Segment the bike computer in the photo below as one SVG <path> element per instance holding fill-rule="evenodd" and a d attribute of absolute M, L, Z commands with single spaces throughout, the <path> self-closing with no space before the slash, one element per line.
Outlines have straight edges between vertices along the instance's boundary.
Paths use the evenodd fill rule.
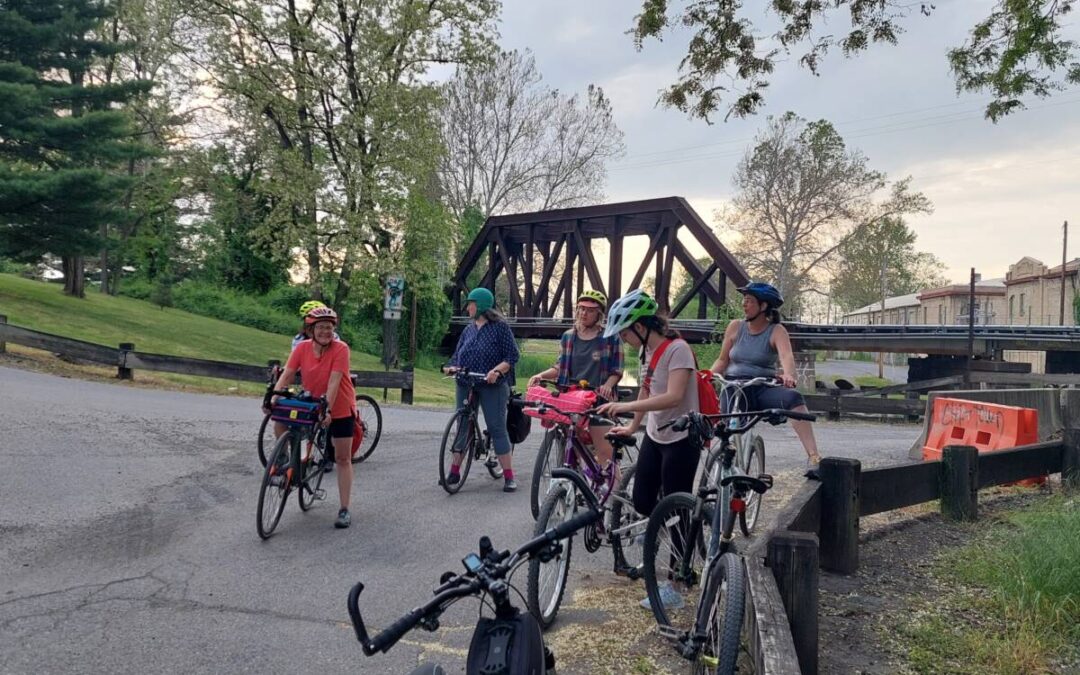
<path fill-rule="evenodd" d="M 472 573 L 476 573 L 483 567 L 483 563 L 480 557 L 475 553 L 470 553 L 462 560 L 463 564 L 468 571 Z"/>

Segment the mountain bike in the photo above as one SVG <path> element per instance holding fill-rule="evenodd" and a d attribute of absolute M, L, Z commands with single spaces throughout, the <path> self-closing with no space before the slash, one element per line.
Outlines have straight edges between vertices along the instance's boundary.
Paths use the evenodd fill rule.
<path fill-rule="evenodd" d="M 330 440 L 326 429 L 319 424 L 327 405 L 325 397 L 317 399 L 306 396 L 296 396 L 288 390 L 277 391 L 269 389 L 264 398 L 264 407 L 271 409 L 270 417 L 285 424 L 287 429 L 277 440 L 269 455 L 260 488 L 257 509 L 257 530 L 260 537 L 265 540 L 272 535 L 279 521 L 289 494 L 295 489 L 302 512 L 311 509 L 315 501 L 325 499 L 325 491 L 320 487 L 328 466 L 332 461 L 328 452 Z M 272 396 L 284 397 L 271 405 Z"/>
<path fill-rule="evenodd" d="M 487 428 L 480 433 L 478 421 L 479 411 L 479 396 L 475 388 L 486 383 L 486 374 L 462 371 L 458 371 L 452 375 L 459 382 L 467 386 L 469 390 L 463 405 L 455 411 L 445 430 L 440 448 L 439 483 L 448 494 L 455 494 L 463 487 L 474 459 L 484 461 L 484 465 L 492 479 L 502 478 L 503 472 L 493 448 L 493 441 Z M 455 482 L 448 482 L 455 455 L 459 455 L 459 480 Z"/>
<path fill-rule="evenodd" d="M 677 431 L 689 430 L 691 441 L 702 446 L 714 437 L 719 439 L 720 480 L 699 487 L 696 495 L 674 493 L 663 498 L 650 516 L 644 543 L 644 574 L 650 605 L 663 636 L 676 642 L 679 653 L 694 664 L 694 673 L 734 673 L 744 608 L 743 568 L 734 543 L 735 522 L 746 512 L 750 498 L 759 499 L 772 485 L 772 477 L 766 474 L 747 476 L 738 465 L 736 439 L 763 420 L 775 426 L 790 418 L 812 421 L 817 418 L 813 414 L 778 409 L 707 415 L 693 412 L 666 425 Z M 696 605 L 691 601 L 681 610 L 665 606 L 660 583 L 667 583 L 686 594 L 700 583 L 701 589 Z"/>
<path fill-rule="evenodd" d="M 539 534 L 512 553 L 507 550 L 497 553 L 488 537 L 481 537 L 478 552 L 469 554 L 462 560 L 465 574 L 443 573 L 433 599 L 409 612 L 372 638 L 368 633 L 359 606 L 359 598 L 364 589 L 363 583 L 356 583 L 349 593 L 347 606 L 356 637 L 367 657 L 387 652 L 406 634 L 418 626 L 430 632 L 438 631 L 442 614 L 459 599 L 467 597 L 481 598 L 481 612 L 485 606 L 493 609 L 494 617 L 479 617 L 473 632 L 465 669 L 466 675 L 537 674 L 555 672 L 555 656 L 545 645 L 539 624 L 531 614 L 512 605 L 512 592 L 517 592 L 512 583 L 512 576 L 521 566 L 535 559 L 550 559 L 558 555 L 563 546 L 562 541 L 599 520 L 602 516 L 596 497 L 580 475 L 568 469 L 559 469 L 554 475 L 573 484 L 584 502 L 585 510 Z M 412 671 L 414 675 L 444 673 L 440 665 L 426 664 Z"/>

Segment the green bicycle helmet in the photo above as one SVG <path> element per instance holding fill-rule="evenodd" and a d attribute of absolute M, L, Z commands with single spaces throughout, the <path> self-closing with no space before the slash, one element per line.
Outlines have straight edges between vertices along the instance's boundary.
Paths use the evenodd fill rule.
<path fill-rule="evenodd" d="M 302 304 L 299 309 L 299 316 L 302 318 L 306 317 L 311 310 L 317 307 L 323 307 L 326 305 L 322 302 L 317 300 L 309 300 Z"/>
<path fill-rule="evenodd" d="M 605 310 L 607 306 L 607 297 L 603 292 L 593 289 L 589 289 L 581 292 L 578 298 L 578 301 L 587 300 L 594 302 L 600 305 L 601 310 Z"/>
<path fill-rule="evenodd" d="M 646 293 L 639 289 L 635 289 L 620 298 L 613 303 L 608 314 L 606 326 L 604 332 L 604 337 L 613 337 L 636 322 L 646 317 L 655 316 L 658 310 L 658 303 Z"/>
<path fill-rule="evenodd" d="M 477 314 L 483 313 L 494 306 L 494 295 L 488 288 L 479 287 L 472 290 L 467 297 L 467 302 L 475 302 Z"/>

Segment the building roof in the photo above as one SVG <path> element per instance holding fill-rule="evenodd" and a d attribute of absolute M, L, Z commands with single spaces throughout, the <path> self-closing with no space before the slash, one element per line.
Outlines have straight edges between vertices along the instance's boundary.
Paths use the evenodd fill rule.
<path fill-rule="evenodd" d="M 917 294 L 919 301 L 936 297 L 961 295 L 966 297 L 970 292 L 970 284 L 955 284 L 933 289 L 927 289 Z M 982 280 L 975 283 L 975 295 L 1005 295 L 1005 280 L 1000 278 L 986 280 Z"/>
<path fill-rule="evenodd" d="M 917 293 L 900 296 L 891 297 L 885 299 L 885 310 L 903 307 L 917 307 L 919 304 Z M 877 302 L 852 311 L 844 315 L 846 317 L 873 313 L 881 310 L 881 302 Z"/>

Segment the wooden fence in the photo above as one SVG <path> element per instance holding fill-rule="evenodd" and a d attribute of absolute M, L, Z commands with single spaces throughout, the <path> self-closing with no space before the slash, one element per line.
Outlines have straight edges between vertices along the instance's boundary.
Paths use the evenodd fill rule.
<path fill-rule="evenodd" d="M 1060 472 L 1067 490 L 1080 490 L 1080 429 L 1066 429 L 1063 439 L 983 454 L 968 446 L 950 446 L 943 449 L 943 459 L 863 470 L 856 459 L 823 458 L 820 469 L 821 481 L 807 481 L 773 519 L 768 531 L 745 550 L 746 576 L 749 598 L 746 620 L 750 650 L 758 674 L 774 675 L 814 674 L 818 673 L 818 568 L 849 575 L 857 570 L 859 561 L 859 521 L 861 517 L 940 499 L 941 514 L 948 519 L 975 520 L 978 514 L 978 489 Z"/>
<path fill-rule="evenodd" d="M 118 379 L 132 379 L 135 369 L 242 381 L 267 382 L 268 366 L 241 364 L 136 351 L 134 343 L 122 343 L 114 348 L 32 330 L 8 324 L 5 316 L 0 315 L 0 354 L 5 351 L 7 342 L 47 351 L 77 360 L 116 366 Z M 353 373 L 356 386 L 374 388 L 401 389 L 401 403 L 408 404 L 413 403 L 414 372 L 410 369 L 399 371 L 360 371 Z"/>

